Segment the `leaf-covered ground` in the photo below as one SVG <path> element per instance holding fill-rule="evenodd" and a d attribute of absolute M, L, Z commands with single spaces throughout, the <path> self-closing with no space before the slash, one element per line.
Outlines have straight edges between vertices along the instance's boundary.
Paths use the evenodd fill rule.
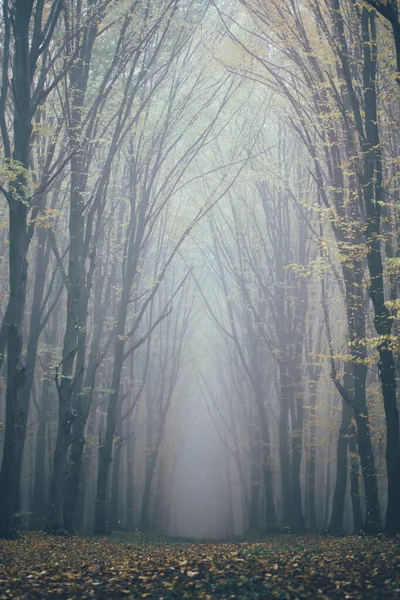
<path fill-rule="evenodd" d="M 182 599 L 187 598 L 222 599 L 266 599 L 270 598 L 291 599 L 380 599 L 387 598 L 400 599 L 400 542 L 383 539 L 354 537 L 332 538 L 281 536 L 267 538 L 260 542 L 224 543 L 157 543 L 132 541 L 128 538 L 120 540 L 109 538 L 54 538 L 43 535 L 29 534 L 16 541 L 0 541 L 0 599 L 61 598 L 67 599 L 82 598 L 111 599 L 117 598 Z"/>

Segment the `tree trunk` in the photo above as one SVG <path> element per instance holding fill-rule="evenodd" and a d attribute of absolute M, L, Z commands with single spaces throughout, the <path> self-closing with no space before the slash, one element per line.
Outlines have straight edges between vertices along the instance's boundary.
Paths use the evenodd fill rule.
<path fill-rule="evenodd" d="M 363 522 L 361 506 L 361 499 L 359 485 L 359 457 L 357 451 L 357 446 L 356 429 L 353 421 L 350 425 L 349 430 L 349 448 L 351 460 L 351 472 L 350 476 L 351 490 L 351 494 L 353 517 L 353 534 L 359 534 L 362 530 L 362 526 Z"/>
<path fill-rule="evenodd" d="M 127 426 L 127 438 L 126 449 L 127 471 L 126 503 L 127 508 L 126 521 L 126 525 L 125 527 L 127 531 L 132 531 L 135 529 L 134 508 L 134 467 L 134 443 L 135 441 L 133 431 L 130 421 L 128 417 Z"/>
<path fill-rule="evenodd" d="M 150 513 L 150 504 L 151 492 L 153 480 L 154 473 L 156 465 L 158 453 L 155 449 L 151 453 L 146 465 L 146 469 L 144 491 L 143 495 L 141 512 L 140 523 L 140 530 L 144 532 L 148 532 L 151 530 Z"/>
<path fill-rule="evenodd" d="M 47 530 L 52 533 L 64 532 L 64 506 L 66 483 L 68 450 L 73 439 L 71 428 L 77 414 L 73 404 L 73 395 L 75 384 L 81 385 L 84 362 L 86 332 L 85 330 L 88 295 L 89 291 L 86 286 L 85 261 L 85 202 L 84 195 L 88 174 L 86 170 L 86 155 L 81 141 L 83 109 L 88 81 L 88 71 L 98 27 L 97 17 L 92 15 L 85 24 L 86 30 L 84 42 L 79 49 L 79 59 L 71 66 L 69 82 L 69 93 L 70 105 L 68 129 L 71 145 L 76 150 L 71 159 L 69 225 L 69 237 L 70 241 L 68 267 L 67 315 L 63 347 L 60 380 L 56 379 L 59 402 L 58 428 L 53 463 L 53 469 L 50 490 L 50 500 Z M 72 51 L 71 45 L 75 40 L 70 38 L 67 42 L 67 48 Z M 74 375 L 74 362 L 78 352 L 78 359 Z"/>
<path fill-rule="evenodd" d="M 253 425 L 254 432 L 251 447 L 250 483 L 250 495 L 249 520 L 249 531 L 256 533 L 260 531 L 260 503 L 261 477 L 264 476 L 261 469 L 262 457 L 262 441 L 259 423 L 255 422 Z"/>
<path fill-rule="evenodd" d="M 121 521 L 119 518 L 119 502 L 120 488 L 119 481 L 121 460 L 121 456 L 123 447 L 122 432 L 122 426 L 120 410 L 117 419 L 116 433 L 114 441 L 114 450 L 111 481 L 111 493 L 110 516 L 110 530 L 121 529 Z"/>
<path fill-rule="evenodd" d="M 96 534 L 106 534 L 109 530 L 107 507 L 109 468 L 112 458 L 112 453 L 115 431 L 119 398 L 119 392 L 123 362 L 124 340 L 126 316 L 129 299 L 129 293 L 127 294 L 125 288 L 121 302 L 120 311 L 116 335 L 114 362 L 111 389 L 113 390 L 109 398 L 106 423 L 106 430 L 104 439 L 99 446 L 98 463 L 97 491 L 95 513 L 95 519 L 94 530 Z"/>
<path fill-rule="evenodd" d="M 71 427 L 77 413 L 72 405 L 72 395 L 75 382 L 73 371 L 78 341 L 78 335 L 82 327 L 81 318 L 81 297 L 85 280 L 82 261 L 84 240 L 84 219 L 83 214 L 84 202 L 81 190 L 82 184 L 80 171 L 81 167 L 81 159 L 75 155 L 71 161 L 71 188 L 69 224 L 70 246 L 68 269 L 68 280 L 69 284 L 67 302 L 67 318 L 63 346 L 62 372 L 60 381 L 56 380 L 59 400 L 58 425 L 56 444 L 53 460 L 53 468 L 50 492 L 50 501 L 47 528 L 47 532 L 55 534 L 65 531 L 63 522 L 64 510 L 64 499 L 67 469 L 68 450 L 72 440 Z"/>
<path fill-rule="evenodd" d="M 261 453 L 262 465 L 261 463 L 263 477 L 265 496 L 265 507 L 266 531 L 271 532 L 276 531 L 278 522 L 275 507 L 273 491 L 272 476 L 271 468 L 272 462 L 271 456 L 270 439 L 267 416 L 266 409 L 264 402 L 264 396 L 259 397 L 256 399 L 259 412 L 261 435 Z"/>
<path fill-rule="evenodd" d="M 36 529 L 43 529 L 45 524 L 46 512 L 46 448 L 47 426 L 49 417 L 51 396 L 51 383 L 50 374 L 48 373 L 43 375 L 43 382 L 41 394 L 40 405 L 39 422 L 36 439 L 35 465 L 34 474 L 34 481 L 32 499 L 33 524 Z M 44 361 L 45 366 L 51 364 L 51 353 L 46 353 Z M 54 345 L 57 331 L 55 326 L 51 336 L 52 345 Z"/>
<path fill-rule="evenodd" d="M 380 529 L 380 516 L 378 490 L 374 456 L 373 452 L 366 395 L 366 386 L 367 368 L 366 364 L 367 354 L 363 341 L 366 337 L 364 301 L 364 294 L 362 285 L 363 273 L 361 265 L 355 260 L 351 270 L 343 265 L 343 270 L 346 292 L 346 308 L 352 358 L 351 364 L 353 379 L 354 392 L 352 396 L 354 403 L 354 416 L 357 428 L 358 449 L 362 471 L 366 500 L 366 511 L 364 529 L 366 533 L 377 533 Z"/>
<path fill-rule="evenodd" d="M 80 472 L 78 492 L 73 511 L 73 519 L 74 529 L 80 531 L 87 527 L 86 509 L 87 495 L 87 488 L 90 478 L 90 472 L 93 453 L 96 421 L 96 407 L 92 405 L 89 414 L 86 438 L 90 440 L 90 444 L 85 443 L 84 452 L 82 451 L 81 467 Z M 70 500 L 69 495 L 67 496 L 66 503 Z"/>
<path fill-rule="evenodd" d="M 310 406 L 309 411 L 309 454 L 306 467 L 306 477 L 307 481 L 306 486 L 306 492 L 308 515 L 308 529 L 312 532 L 317 530 L 316 501 L 315 503 L 316 481 L 316 396 L 317 380 L 311 380 L 310 385 L 309 402 Z"/>
<path fill-rule="evenodd" d="M 297 533 L 303 533 L 305 529 L 305 523 L 302 508 L 301 470 L 302 451 L 303 443 L 303 403 L 302 390 L 297 388 L 301 385 L 300 374 L 301 364 L 297 364 L 296 370 L 298 374 L 294 379 L 295 397 L 293 400 L 291 413 L 292 417 L 292 450 L 291 473 L 292 518 L 293 522 L 293 530 Z"/>
<path fill-rule="evenodd" d="M 23 343 L 22 334 L 26 297 L 28 236 L 27 229 L 27 216 L 29 208 L 26 189 L 28 181 L 27 172 L 29 165 L 29 143 L 31 135 L 31 75 L 30 71 L 29 30 L 32 8 L 32 3 L 27 3 L 23 0 L 15 0 L 12 25 L 15 46 L 13 68 L 14 120 L 14 144 L 13 160 L 20 168 L 15 180 L 11 183 L 7 197 L 9 208 L 9 302 L 10 309 L 7 345 L 7 379 L 5 432 L 2 463 L 0 474 L 0 537 L 13 537 L 16 530 L 14 516 L 19 509 L 20 495 L 20 481 L 29 405 L 29 400 L 23 392 L 26 376 L 26 368 L 23 362 Z M 11 19 L 7 9 L 6 19 Z"/>
<path fill-rule="evenodd" d="M 351 423 L 353 412 L 350 406 L 346 402 L 342 401 L 342 414 L 338 440 L 337 447 L 336 474 L 336 482 L 333 500 L 330 522 L 328 528 L 328 532 L 332 534 L 339 534 L 343 533 L 343 523 L 347 483 L 348 471 L 348 455 L 349 427 Z"/>
<path fill-rule="evenodd" d="M 331 461 L 332 439 L 332 434 L 330 430 L 328 432 L 328 439 L 326 459 L 326 473 L 325 486 L 324 509 L 324 515 L 323 520 L 324 524 L 324 528 L 328 529 L 329 521 L 330 498 L 331 496 Z"/>
<path fill-rule="evenodd" d="M 102 303 L 104 276 L 99 275 L 94 278 L 93 317 L 93 333 L 83 391 L 80 384 L 74 395 L 74 404 L 77 414 L 72 427 L 73 440 L 71 444 L 69 462 L 69 469 L 64 508 L 64 528 L 72 534 L 76 525 L 82 526 L 82 522 L 76 514 L 81 480 L 86 477 L 86 473 L 82 474 L 82 464 L 86 462 L 83 456 L 85 444 L 85 430 L 91 409 L 93 391 L 95 387 L 98 358 L 104 319 L 104 307 Z M 86 343 L 86 335 L 81 337 L 81 349 L 80 356 L 77 361 L 77 372 L 83 371 Z M 115 274 L 111 274 L 106 290 L 104 306 L 107 303 Z M 83 318 L 86 324 L 87 316 L 87 305 L 89 298 L 87 289 L 86 294 Z M 94 435 L 94 422 L 92 418 L 90 429 L 90 436 Z M 88 454 L 90 461 L 91 449 Z M 86 481 L 81 484 L 85 487 Z M 84 506 L 80 505 L 82 510 Z"/>
<path fill-rule="evenodd" d="M 225 497 L 226 499 L 224 504 L 226 505 L 225 522 L 225 527 L 226 535 L 233 536 L 235 532 L 234 521 L 233 499 L 232 494 L 231 475 L 231 471 L 229 457 L 225 449 L 224 463 L 224 467 L 225 479 L 224 483 L 225 491 Z M 162 475 L 162 464 L 161 466 L 161 477 Z"/>
<path fill-rule="evenodd" d="M 369 11 L 365 6 L 361 11 L 363 62 L 362 79 L 365 105 L 361 107 L 354 89 L 346 45 L 344 29 L 344 21 L 340 6 L 340 0 L 334 0 L 334 22 L 341 45 L 340 57 L 352 107 L 358 136 L 362 152 L 362 172 L 360 178 L 360 183 L 364 199 L 364 207 L 366 215 L 366 230 L 367 260 L 370 279 L 370 283 L 368 291 L 374 307 L 374 323 L 376 331 L 381 338 L 378 348 L 379 355 L 378 370 L 382 387 L 386 424 L 386 459 L 388 482 L 388 500 L 385 531 L 390 535 L 400 534 L 400 512 L 398 508 L 400 501 L 400 443 L 399 416 L 396 399 L 396 388 L 395 367 L 390 338 L 393 321 L 385 303 L 384 274 L 380 234 L 382 205 L 384 201 L 382 153 L 380 138 L 376 88 L 377 56 L 376 21 L 374 11 Z M 367 508 L 366 523 L 368 530 L 373 531 L 379 529 L 379 520 L 370 512 L 376 510 L 369 501 Z M 367 441 L 368 431 L 358 431 L 358 445 L 368 454 Z M 361 464 L 364 476 L 365 460 L 361 460 Z M 370 487 L 369 482 L 363 481 Z"/>
<path fill-rule="evenodd" d="M 289 381 L 286 370 L 286 366 L 281 363 L 279 364 L 280 376 L 280 383 L 281 387 L 280 396 L 279 437 L 279 450 L 281 474 L 281 497 L 282 501 L 281 528 L 288 528 L 292 529 L 293 524 L 291 508 L 290 470 L 289 435 Z"/>

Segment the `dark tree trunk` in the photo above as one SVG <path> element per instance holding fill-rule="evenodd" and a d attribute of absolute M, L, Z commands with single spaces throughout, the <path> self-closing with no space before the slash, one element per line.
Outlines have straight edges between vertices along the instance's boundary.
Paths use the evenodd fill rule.
<path fill-rule="evenodd" d="M 9 208 L 9 302 L 10 309 L 7 344 L 7 376 L 5 432 L 2 463 L 0 474 L 0 536 L 5 537 L 15 536 L 15 525 L 14 514 L 19 511 L 20 491 L 20 479 L 29 407 L 29 400 L 23 392 L 26 376 L 26 368 L 23 362 L 23 343 L 22 334 L 26 297 L 28 236 L 27 227 L 27 216 L 29 208 L 26 189 L 28 180 L 27 173 L 29 166 L 29 145 L 31 134 L 31 83 L 29 37 L 29 28 L 33 5 L 32 1 L 15 0 L 14 5 L 12 30 L 14 37 L 13 88 L 14 102 L 14 145 L 13 159 L 22 169 L 10 186 L 7 197 Z M 10 23 L 9 7 L 4 2 L 4 18 Z"/>
<path fill-rule="evenodd" d="M 31 511 L 33 515 L 33 526 L 37 529 L 43 529 L 45 524 L 46 510 L 46 437 L 50 403 L 50 387 L 51 383 L 49 377 L 45 376 L 43 383 L 38 426 L 37 432 L 35 457 L 34 480 Z"/>
<path fill-rule="evenodd" d="M 121 376 L 123 361 L 126 319 L 130 295 L 131 285 L 129 285 L 124 288 L 120 302 L 114 354 L 114 361 L 111 388 L 113 390 L 109 397 L 106 424 L 106 429 L 104 439 L 99 446 L 98 461 L 97 490 L 95 513 L 95 520 L 94 529 L 96 534 L 105 534 L 109 531 L 108 514 L 107 508 L 108 500 L 108 491 L 109 469 L 112 458 L 112 453 L 117 417 Z"/>
<path fill-rule="evenodd" d="M 26 397 L 30 398 L 34 377 L 39 341 L 43 328 L 50 315 L 49 311 L 43 321 L 42 304 L 45 288 L 46 274 L 50 256 L 50 246 L 48 242 L 47 230 L 43 228 L 38 230 L 38 245 L 36 253 L 36 265 L 28 345 L 26 358 L 27 366 L 24 393 Z M 32 504 L 32 510 L 35 527 L 44 528 L 43 519 L 45 515 L 45 445 L 47 424 L 49 415 L 50 391 L 50 373 L 44 373 L 42 395 L 39 401 L 38 426 L 35 457 L 35 465 Z M 47 339 L 48 345 L 55 347 L 56 341 L 59 310 L 58 309 L 54 327 Z M 47 370 L 51 364 L 51 352 L 47 352 L 45 357 L 44 364 Z"/>
<path fill-rule="evenodd" d="M 356 429 L 353 421 L 349 428 L 349 447 L 351 463 L 350 483 L 351 485 L 351 494 L 353 517 L 353 533 L 357 534 L 362 531 L 363 521 L 361 506 L 361 498 L 359 484 L 359 458 L 357 450 L 357 446 Z"/>
<path fill-rule="evenodd" d="M 396 400 L 396 388 L 395 367 L 392 348 L 389 339 L 391 332 L 393 321 L 385 303 L 383 267 L 380 230 L 383 199 L 383 187 L 382 151 L 380 140 L 376 90 L 377 54 L 376 24 L 374 11 L 369 11 L 365 6 L 361 11 L 361 18 L 363 57 L 362 79 L 365 105 L 361 107 L 353 84 L 347 48 L 343 15 L 341 11 L 340 0 L 334 0 L 333 9 L 334 22 L 341 48 L 340 57 L 354 117 L 358 137 L 362 152 L 362 170 L 360 178 L 366 216 L 366 229 L 367 261 L 370 278 L 369 293 L 374 309 L 374 326 L 381 340 L 378 346 L 379 357 L 378 368 L 382 389 L 386 422 L 386 459 L 388 482 L 388 500 L 385 531 L 390 535 L 400 534 L 400 512 L 398 508 L 400 501 L 400 444 L 399 415 Z M 367 455 L 366 440 L 368 432 L 358 430 L 358 445 Z M 379 529 L 379 521 L 371 522 L 371 511 L 366 517 L 367 529 L 373 531 Z M 396 7 L 394 17 L 397 35 L 398 13 Z M 362 469 L 364 476 L 365 464 L 360 455 Z M 369 502 L 367 510 L 376 512 Z M 393 11 L 394 2 L 386 7 Z M 357 427 L 363 424 L 357 421 Z M 363 480 L 370 487 L 368 481 Z"/>
<path fill-rule="evenodd" d="M 39 406 L 39 421 L 36 440 L 35 465 L 32 501 L 33 524 L 36 529 L 44 529 L 47 510 L 46 509 L 46 499 L 48 488 L 46 484 L 46 441 L 49 435 L 48 428 L 48 424 L 51 412 L 51 374 L 49 369 L 47 372 L 42 374 L 43 382 Z M 52 324 L 50 332 L 44 334 L 46 344 L 51 347 L 56 348 L 59 313 L 57 308 L 52 319 Z M 52 362 L 52 351 L 47 351 L 43 362 L 48 370 Z"/>
<path fill-rule="evenodd" d="M 64 531 L 64 507 L 66 483 L 68 450 L 73 439 L 71 429 L 77 413 L 73 405 L 73 395 L 75 384 L 81 386 L 85 347 L 84 348 L 88 289 L 86 285 L 85 260 L 85 224 L 86 220 L 84 195 L 88 174 L 86 170 L 86 155 L 81 141 L 83 109 L 88 81 L 88 71 L 98 27 L 98 16 L 89 12 L 88 20 L 85 24 L 85 36 L 79 51 L 79 57 L 70 69 L 69 86 L 69 95 L 70 105 L 68 129 L 71 146 L 75 151 L 71 159 L 69 222 L 69 251 L 68 268 L 67 313 L 62 355 L 61 376 L 56 375 L 56 380 L 59 402 L 58 427 L 53 462 L 47 531 L 56 534 Z M 76 40 L 72 37 L 67 42 L 67 50 L 72 52 Z M 78 359 L 74 374 L 74 364 L 78 352 Z M 93 10 L 96 2 L 92 6 Z"/>
<path fill-rule="evenodd" d="M 365 392 L 365 383 L 367 368 L 363 363 L 359 365 L 354 365 L 354 380 L 356 409 L 354 413 L 355 420 L 357 427 L 358 450 L 360 458 L 364 484 L 366 505 L 366 510 L 364 530 L 368 533 L 377 533 L 380 529 L 380 518 L 379 503 L 377 481 L 371 437 L 371 433 L 369 425 L 368 410 L 366 405 Z M 359 410 L 362 405 L 363 409 Z"/>
<path fill-rule="evenodd" d="M 362 267 L 355 261 L 352 269 L 343 266 L 343 271 L 346 290 L 346 306 L 349 334 L 351 342 L 353 385 L 354 416 L 357 427 L 358 450 L 363 477 L 366 500 L 366 511 L 364 529 L 366 533 L 377 533 L 380 529 L 380 516 L 378 490 L 374 455 L 372 445 L 371 433 L 366 396 L 366 386 L 367 368 L 366 364 L 367 354 L 363 341 L 366 336 L 364 301 L 364 296 L 362 284 Z"/>
<path fill-rule="evenodd" d="M 82 467 L 83 463 L 89 468 L 84 458 L 85 436 L 85 430 L 90 412 L 96 376 L 97 365 L 101 336 L 103 330 L 104 308 L 101 303 L 104 278 L 99 276 L 95 278 L 94 291 L 94 328 L 83 391 L 79 385 L 75 397 L 76 417 L 72 426 L 72 433 L 73 439 L 70 449 L 67 484 L 65 493 L 64 514 L 64 527 L 69 533 L 73 533 L 76 525 L 81 528 L 82 522 L 77 514 L 77 508 L 80 486 L 86 487 L 87 480 L 82 481 L 86 476 L 85 472 L 82 476 Z M 78 373 L 83 369 L 86 344 L 86 335 L 82 335 L 80 340 L 81 348 L 80 356 L 77 361 L 77 369 Z M 87 292 L 84 310 L 84 317 L 85 323 L 87 318 L 87 303 L 89 299 Z M 94 413 L 89 433 L 92 437 L 94 432 Z M 88 460 L 90 461 L 91 449 L 88 453 Z M 80 511 L 85 508 L 80 503 Z M 111 276 L 109 284 L 113 281 Z M 107 287 L 111 290 L 111 284 Z"/>
<path fill-rule="evenodd" d="M 87 489 L 90 478 L 90 472 L 94 446 L 95 429 L 96 421 L 96 406 L 91 406 L 89 414 L 86 438 L 90 440 L 90 444 L 85 443 L 83 455 L 81 461 L 81 467 L 79 481 L 79 486 L 76 500 L 74 506 L 73 513 L 73 519 L 74 529 L 80 531 L 87 527 L 87 519 L 86 517 L 87 509 L 86 505 L 87 501 Z M 67 503 L 70 500 L 68 492 Z"/>
<path fill-rule="evenodd" d="M 81 314 L 80 309 L 81 296 L 83 292 L 84 281 L 83 260 L 84 221 L 83 212 L 84 203 L 81 191 L 82 185 L 80 169 L 82 164 L 76 154 L 71 161 L 71 189 L 69 231 L 71 241 L 68 268 L 68 280 L 69 284 L 67 302 L 67 319 L 63 345 L 62 373 L 60 381 L 56 380 L 59 399 L 58 426 L 53 462 L 47 531 L 54 534 L 64 531 L 63 521 L 65 484 L 66 483 L 68 450 L 72 440 L 71 427 L 76 415 L 72 405 L 72 395 L 75 382 L 73 372 L 78 340 L 78 334 L 82 326 L 80 319 Z"/>

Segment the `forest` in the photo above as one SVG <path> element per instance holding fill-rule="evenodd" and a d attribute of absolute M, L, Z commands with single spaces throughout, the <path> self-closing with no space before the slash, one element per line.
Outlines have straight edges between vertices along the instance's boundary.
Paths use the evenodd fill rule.
<path fill-rule="evenodd" d="M 400 598 L 400 5 L 399 0 L 2 0 L 0 31 L 0 598 Z"/>

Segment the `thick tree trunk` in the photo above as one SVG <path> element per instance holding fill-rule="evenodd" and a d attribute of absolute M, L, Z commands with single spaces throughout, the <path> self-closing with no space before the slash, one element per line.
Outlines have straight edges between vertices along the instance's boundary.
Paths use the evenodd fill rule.
<path fill-rule="evenodd" d="M 63 522 L 65 486 L 66 482 L 68 449 L 72 441 L 71 427 L 76 415 L 72 405 L 72 396 L 74 384 L 74 362 L 77 351 L 78 337 L 82 325 L 80 321 L 81 313 L 81 297 L 84 292 L 84 265 L 82 261 L 84 241 L 84 218 L 83 214 L 84 202 L 82 193 L 81 156 L 75 155 L 71 161 L 71 189 L 69 222 L 70 248 L 68 268 L 67 318 L 63 346 L 62 374 L 60 380 L 56 382 L 59 400 L 58 427 L 53 463 L 47 531 L 54 534 L 65 531 Z"/>
<path fill-rule="evenodd" d="M 21 0 L 15 0 L 13 13 L 14 55 L 13 70 L 14 118 L 14 145 L 13 160 L 21 168 L 16 180 L 12 182 L 8 193 L 9 217 L 9 304 L 10 308 L 7 344 L 7 379 L 5 433 L 2 462 L 0 474 L 0 536 L 5 537 L 15 536 L 15 527 L 14 514 L 19 511 L 20 491 L 20 479 L 29 407 L 29 400 L 23 392 L 26 376 L 26 368 L 23 362 L 23 343 L 22 334 L 26 297 L 28 236 L 27 229 L 27 217 L 29 206 L 26 198 L 27 172 L 29 165 L 29 143 L 31 135 L 31 85 L 29 38 L 29 27 L 32 9 L 32 3 Z M 7 19 L 11 18 L 8 12 L 3 16 Z"/>
<path fill-rule="evenodd" d="M 353 421 L 349 428 L 349 447 L 351 462 L 350 485 L 351 483 L 351 494 L 353 517 L 353 533 L 357 534 L 362 531 L 363 519 L 361 507 L 361 500 L 359 484 L 359 458 L 357 450 L 357 446 L 356 429 Z"/>
<path fill-rule="evenodd" d="M 41 321 L 41 308 L 45 287 L 46 275 L 50 254 L 50 246 L 46 247 L 47 237 L 47 229 L 39 229 L 38 234 L 38 246 L 36 252 L 36 262 L 34 286 L 31 314 L 29 337 L 26 362 L 27 362 L 26 379 L 24 387 L 24 394 L 30 398 L 34 377 L 40 335 L 43 329 L 43 325 Z M 44 524 L 43 519 L 45 512 L 45 445 L 50 397 L 50 373 L 43 373 L 44 378 L 41 397 L 39 401 L 39 422 L 37 434 L 33 491 L 32 502 L 32 510 L 35 527 L 43 528 Z M 49 346 L 56 346 L 57 325 L 56 324 L 48 338 Z M 51 363 L 51 353 L 47 351 L 44 363 L 47 369 Z"/>
<path fill-rule="evenodd" d="M 64 532 L 64 505 L 66 485 L 68 450 L 73 439 L 71 429 L 77 413 L 73 405 L 74 384 L 81 385 L 83 373 L 85 350 L 87 305 L 89 291 L 86 285 L 85 260 L 85 226 L 86 220 L 84 195 L 88 174 L 86 170 L 86 154 L 80 138 L 82 131 L 82 114 L 88 82 L 88 71 L 98 27 L 98 15 L 94 11 L 85 23 L 86 30 L 83 44 L 79 49 L 79 59 L 71 66 L 69 82 L 69 95 L 70 105 L 68 129 L 71 145 L 75 152 L 71 158 L 69 223 L 69 236 L 70 240 L 68 266 L 67 315 L 63 346 L 60 380 L 56 379 L 59 402 L 58 426 L 50 492 L 50 500 L 47 530 L 52 533 Z M 71 51 L 75 40 L 71 38 L 67 40 L 67 49 Z M 74 364 L 78 352 L 78 359 L 74 374 Z"/>
<path fill-rule="evenodd" d="M 377 481 L 371 437 L 371 433 L 369 425 L 368 411 L 365 399 L 365 382 L 367 369 L 366 365 L 361 364 L 359 365 L 354 365 L 355 395 L 356 409 L 354 415 L 357 428 L 357 433 L 358 447 L 363 477 L 366 500 L 366 510 L 364 530 L 368 533 L 377 533 L 380 529 L 380 518 L 379 503 Z M 364 405 L 362 410 L 359 408 Z"/>
<path fill-rule="evenodd" d="M 66 489 L 64 509 L 64 527 L 69 533 L 73 533 L 75 525 L 82 527 L 82 522 L 76 514 L 79 495 L 79 490 L 81 483 L 85 487 L 86 481 L 81 482 L 86 476 L 85 472 L 82 476 L 82 466 L 85 462 L 83 455 L 85 444 L 85 430 L 90 412 L 93 392 L 96 376 L 98 356 L 103 328 L 104 310 L 102 303 L 102 297 L 104 277 L 98 275 L 94 281 L 94 317 L 93 315 L 94 325 L 93 335 L 85 378 L 83 391 L 80 384 L 74 395 L 74 404 L 77 414 L 72 427 L 72 433 L 73 439 L 70 450 L 68 479 Z M 80 339 L 80 350 L 76 369 L 78 373 L 83 371 L 86 343 L 86 335 L 82 335 Z M 87 308 L 89 297 L 87 289 L 84 308 L 84 317 L 85 324 L 87 319 Z M 93 436 L 94 430 L 94 422 L 91 422 L 90 435 Z M 111 289 L 112 275 L 108 287 Z M 91 455 L 91 449 L 88 454 Z"/>
<path fill-rule="evenodd" d="M 347 319 L 351 344 L 353 384 L 354 390 L 352 396 L 354 404 L 354 416 L 357 427 L 358 450 L 362 471 L 366 501 L 366 511 L 364 529 L 366 533 L 377 533 L 380 529 L 380 516 L 378 490 L 374 455 L 373 451 L 366 394 L 366 386 L 367 368 L 366 364 L 367 354 L 363 341 L 366 337 L 364 302 L 364 294 L 362 285 L 363 277 L 362 266 L 355 261 L 351 270 L 343 265 L 343 271 L 346 290 L 346 305 Z"/>
<path fill-rule="evenodd" d="M 46 444 L 48 420 L 50 415 L 51 393 L 51 385 L 50 372 L 43 374 L 43 383 L 41 392 L 40 405 L 39 422 L 36 439 L 35 463 L 32 502 L 33 524 L 36 529 L 43 529 L 45 524 L 46 512 Z M 57 330 L 57 325 L 56 323 L 47 341 L 51 346 L 55 346 Z M 45 365 L 51 365 L 51 355 L 49 351 L 45 356 L 44 361 Z"/>
<path fill-rule="evenodd" d="M 84 452 L 82 451 L 81 465 L 78 491 L 76 500 L 74 500 L 73 519 L 74 529 L 80 531 L 87 528 L 87 519 L 86 515 L 87 511 L 87 488 L 89 484 L 91 467 L 94 445 L 93 441 L 95 436 L 96 414 L 96 407 L 92 405 L 89 414 L 86 438 L 90 440 L 90 444 L 85 443 Z M 69 502 L 69 496 L 68 494 L 66 501 Z"/>
<path fill-rule="evenodd" d="M 31 511 L 33 515 L 33 525 L 35 529 L 44 529 L 46 510 L 46 469 L 45 465 L 46 461 L 46 434 L 48 419 L 49 399 L 49 394 L 50 382 L 46 379 L 43 384 L 41 404 L 41 408 L 39 418 L 39 424 L 37 432 L 35 458 L 34 479 Z"/>
<path fill-rule="evenodd" d="M 98 463 L 97 490 L 94 530 L 96 534 L 106 534 L 109 530 L 107 505 L 108 503 L 108 489 L 109 469 L 112 458 L 112 453 L 117 417 L 120 384 L 121 380 L 121 374 L 123 363 L 124 341 L 126 317 L 129 300 L 130 286 L 128 292 L 125 287 L 121 301 L 116 336 L 113 371 L 111 387 L 113 391 L 110 395 L 108 404 L 106 425 L 106 429 L 104 439 L 99 446 Z"/>

